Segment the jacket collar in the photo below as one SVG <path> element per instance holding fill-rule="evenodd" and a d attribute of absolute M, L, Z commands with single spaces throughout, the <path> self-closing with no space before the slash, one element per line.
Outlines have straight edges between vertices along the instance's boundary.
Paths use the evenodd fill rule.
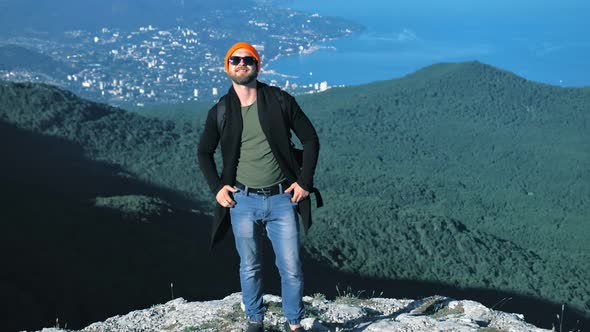
<path fill-rule="evenodd" d="M 241 115 L 241 104 L 233 85 L 228 90 L 226 105 L 228 117 L 231 123 L 230 132 L 235 134 L 240 133 L 237 136 L 241 138 L 241 134 L 243 126 L 243 123 Z M 268 117 L 268 106 L 269 102 L 272 104 L 274 100 L 269 100 L 265 89 L 268 85 L 257 80 L 256 91 L 257 89 L 257 99 L 256 99 L 259 118 L 260 123 L 263 131 L 268 138 L 270 138 L 271 132 L 271 128 Z M 270 106 L 276 106 L 275 104 Z"/>

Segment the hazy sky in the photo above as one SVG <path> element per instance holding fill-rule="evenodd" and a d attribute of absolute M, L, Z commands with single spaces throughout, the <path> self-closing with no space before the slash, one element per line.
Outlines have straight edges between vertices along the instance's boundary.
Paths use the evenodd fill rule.
<path fill-rule="evenodd" d="M 295 0 L 288 3 L 289 7 L 306 11 L 316 12 L 324 16 L 340 16 L 354 20 L 366 26 L 367 31 L 353 42 L 334 43 L 340 52 L 339 57 L 324 61 L 321 54 L 277 65 L 279 71 L 298 66 L 303 70 L 310 68 L 319 74 L 326 71 L 328 62 L 339 66 L 357 67 L 370 63 L 376 74 L 361 71 L 348 78 L 338 78 L 343 83 L 363 83 L 375 79 L 384 79 L 398 77 L 433 63 L 476 60 L 509 70 L 529 79 L 556 85 L 578 86 L 590 84 L 590 45 L 590 0 L 444 0 L 368 0 L 349 2 L 334 0 Z M 334 79 L 339 72 L 331 72 L 324 75 Z M 390 64 L 379 63 L 380 59 L 389 59 Z"/>
<path fill-rule="evenodd" d="M 294 0 L 287 5 L 294 8 L 301 7 L 309 8 L 313 6 L 317 7 L 320 12 L 329 8 L 331 12 L 349 15 L 366 16 L 400 14 L 425 17 L 445 15 L 453 15 L 476 14 L 486 16 L 513 14 L 520 15 L 534 16 L 544 13 L 551 13 L 556 14 L 569 12 L 580 16 L 584 15 L 583 9 L 590 9 L 590 2 L 583 0 L 468 0 L 402 0 L 363 0 L 361 5 L 357 2 L 345 2 L 337 0 L 322 0 L 321 2 L 313 0 Z"/>
<path fill-rule="evenodd" d="M 337 15 L 377 24 L 384 24 L 388 23 L 394 26 L 402 23 L 407 24 L 427 24 L 436 25 L 442 22 L 453 25 L 468 23 L 472 24 L 476 23 L 490 25 L 495 24 L 499 25 L 510 24 L 516 25 L 533 23 L 539 24 L 548 29 L 562 29 L 566 26 L 579 28 L 590 27 L 590 1 L 586 0 L 482 0 L 403 0 L 365 0 L 359 2 L 347 2 L 336 0 L 296 0 L 288 4 L 295 8 L 304 8 L 308 10 L 315 10 L 324 15 Z"/>

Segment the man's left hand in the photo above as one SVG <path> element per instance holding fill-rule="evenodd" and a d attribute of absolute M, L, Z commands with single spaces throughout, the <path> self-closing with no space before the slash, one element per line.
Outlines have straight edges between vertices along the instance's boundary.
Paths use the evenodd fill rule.
<path fill-rule="evenodd" d="M 309 196 L 309 192 L 304 189 L 295 182 L 290 186 L 290 187 L 285 190 L 285 193 L 291 193 L 292 197 L 291 201 L 295 203 L 297 203 Z"/>

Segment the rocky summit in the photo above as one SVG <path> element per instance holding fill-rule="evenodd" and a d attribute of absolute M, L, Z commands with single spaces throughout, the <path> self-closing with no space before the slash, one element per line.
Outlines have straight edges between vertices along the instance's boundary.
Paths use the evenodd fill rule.
<path fill-rule="evenodd" d="M 533 326 L 525 321 L 523 315 L 492 310 L 477 302 L 466 300 L 458 300 L 441 296 L 434 296 L 418 300 L 378 298 L 361 299 L 350 294 L 338 297 L 332 302 L 319 293 L 312 297 L 304 296 L 305 310 L 305 319 L 301 322 L 307 331 L 358 331 L 375 332 L 398 331 L 485 331 L 489 332 L 504 331 L 550 331 Z M 102 322 L 96 322 L 82 329 L 83 332 L 101 332 L 160 331 L 164 332 L 221 331 L 239 332 L 244 330 L 246 319 L 241 301 L 241 293 L 235 293 L 220 300 L 197 302 L 188 302 L 181 297 L 147 309 L 134 311 L 125 315 L 112 317 Z M 281 332 L 284 319 L 281 307 L 281 298 L 273 295 L 264 295 L 264 302 L 267 310 L 264 323 L 266 331 Z M 45 328 L 41 332 L 63 332 L 68 331 L 58 328 Z"/>

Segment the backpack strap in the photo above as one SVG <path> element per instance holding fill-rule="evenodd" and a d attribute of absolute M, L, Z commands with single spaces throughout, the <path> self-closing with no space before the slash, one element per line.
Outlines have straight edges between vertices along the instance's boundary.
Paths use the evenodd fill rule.
<path fill-rule="evenodd" d="M 222 96 L 216 105 L 217 117 L 217 127 L 220 137 L 225 125 L 226 115 L 226 109 L 225 96 Z"/>
<path fill-rule="evenodd" d="M 285 103 L 285 99 L 282 90 L 278 88 L 271 88 L 271 89 L 275 95 L 279 102 L 281 110 L 282 110 L 283 113 L 283 117 L 287 112 Z"/>
<path fill-rule="evenodd" d="M 292 135 L 291 134 L 291 127 L 287 109 L 283 92 L 280 88 L 272 87 L 270 88 L 273 94 L 278 101 L 280 106 L 284 123 L 287 132 L 291 147 L 293 148 L 295 146 L 293 142 L 291 140 Z"/>

